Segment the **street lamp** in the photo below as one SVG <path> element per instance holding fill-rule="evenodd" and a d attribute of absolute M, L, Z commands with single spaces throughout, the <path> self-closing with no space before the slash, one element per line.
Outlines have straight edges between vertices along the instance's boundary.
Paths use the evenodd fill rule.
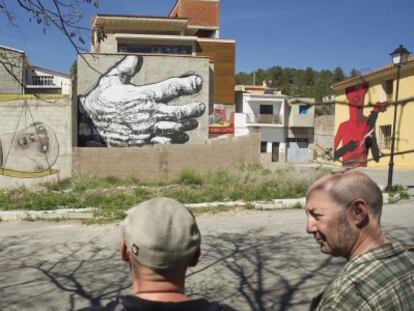
<path fill-rule="evenodd" d="M 400 46 L 391 53 L 390 52 L 394 66 L 397 67 L 397 77 L 396 90 L 394 110 L 394 115 L 392 128 L 391 147 L 391 151 L 389 164 L 388 177 L 387 185 L 385 190 L 389 192 L 392 190 L 393 169 L 394 165 L 394 160 L 395 138 L 396 125 L 397 111 L 397 105 L 399 93 L 399 84 L 401 67 L 405 63 L 409 56 L 410 52 L 401 44 Z"/>

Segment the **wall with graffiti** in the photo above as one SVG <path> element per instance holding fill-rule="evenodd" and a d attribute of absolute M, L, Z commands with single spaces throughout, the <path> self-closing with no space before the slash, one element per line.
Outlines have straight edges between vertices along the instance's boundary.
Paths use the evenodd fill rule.
<path fill-rule="evenodd" d="M 373 107 L 364 109 L 368 87 L 365 83 L 347 88 L 345 91 L 347 102 L 347 110 L 348 118 L 341 122 L 337 129 L 334 140 L 334 158 L 341 161 L 343 166 L 357 167 L 360 166 L 365 167 L 369 156 L 374 162 L 379 162 L 380 156 L 380 150 L 378 146 L 376 134 L 376 124 L 379 114 L 385 111 L 385 103 L 377 102 Z M 337 114 L 342 115 L 338 109 Z"/>
<path fill-rule="evenodd" d="M 209 93 L 209 59 L 203 58 L 168 56 L 112 55 L 84 55 L 78 57 L 78 77 L 77 84 L 78 106 L 78 138 L 77 145 L 91 147 L 122 147 L 133 146 L 137 147 L 156 144 L 178 144 L 199 142 L 207 139 Z"/>
<path fill-rule="evenodd" d="M 72 169 L 72 153 L 71 136 L 72 132 L 71 121 L 71 102 L 69 98 L 63 99 L 49 99 L 45 100 L 35 99 L 2 101 L 0 107 L 0 115 L 4 118 L 0 125 L 0 187 L 10 187 L 18 185 L 26 185 L 70 176 Z"/>
<path fill-rule="evenodd" d="M 209 133 L 211 136 L 229 134 L 234 134 L 234 106 L 214 104 L 213 109 L 209 115 Z"/>

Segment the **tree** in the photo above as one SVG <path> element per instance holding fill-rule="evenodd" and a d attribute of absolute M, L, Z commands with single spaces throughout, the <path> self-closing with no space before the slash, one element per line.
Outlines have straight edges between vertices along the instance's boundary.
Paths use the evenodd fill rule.
<path fill-rule="evenodd" d="M 345 80 L 345 75 L 341 67 L 337 67 L 334 69 L 333 76 L 333 80 L 335 83 Z"/>
<path fill-rule="evenodd" d="M 38 25 L 43 33 L 46 33 L 49 28 L 55 28 L 65 36 L 76 51 L 83 58 L 82 52 L 87 52 L 85 38 L 89 36 L 90 29 L 81 25 L 83 17 L 82 12 L 85 6 L 90 6 L 99 7 L 99 0 L 14 0 L 13 5 L 11 0 L 0 0 L 0 17 L 4 16 L 6 22 L 14 27 L 19 27 L 19 21 L 25 19 L 34 24 Z M 6 53 L 0 53 L 0 64 L 17 82 L 23 86 L 21 79 L 13 70 L 13 65 L 11 60 Z M 103 41 L 106 37 L 105 31 L 101 28 L 97 29 L 98 41 Z M 85 60 L 86 64 L 93 69 L 91 65 Z"/>
<path fill-rule="evenodd" d="M 314 85 L 314 71 L 311 67 L 307 67 L 305 70 L 304 75 L 305 84 L 309 86 Z"/>
<path fill-rule="evenodd" d="M 97 9 L 99 6 L 99 0 L 16 0 L 13 9 L 10 0 L 0 0 L 0 15 L 5 16 L 8 23 L 15 27 L 19 26 L 18 22 L 20 18 L 26 19 L 30 22 L 39 25 L 45 34 L 48 28 L 52 27 L 56 29 L 66 36 L 71 44 L 78 53 L 82 51 L 87 51 L 85 47 L 86 42 L 85 37 L 89 36 L 90 29 L 80 25 L 83 16 L 82 11 L 85 6 L 92 5 Z M 100 32 L 102 37 L 105 35 Z"/>
<path fill-rule="evenodd" d="M 350 76 L 351 78 L 360 76 L 361 75 L 360 71 L 356 70 L 358 69 L 352 68 L 350 72 Z"/>

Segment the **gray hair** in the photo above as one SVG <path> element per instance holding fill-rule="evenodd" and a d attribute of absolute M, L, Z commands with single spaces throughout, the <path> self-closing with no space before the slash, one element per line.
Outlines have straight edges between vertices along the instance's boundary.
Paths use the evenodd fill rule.
<path fill-rule="evenodd" d="M 346 206 L 354 200 L 361 199 L 365 201 L 377 217 L 381 217 L 383 201 L 382 192 L 375 182 L 365 174 L 357 171 L 349 171 L 345 172 L 335 173 L 321 177 L 311 186 L 307 193 L 307 199 L 311 193 L 318 190 L 327 191 L 335 201 L 341 205 Z"/>

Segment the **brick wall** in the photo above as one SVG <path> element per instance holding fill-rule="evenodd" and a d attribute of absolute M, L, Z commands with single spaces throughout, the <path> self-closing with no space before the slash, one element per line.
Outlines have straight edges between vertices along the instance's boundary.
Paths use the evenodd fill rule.
<path fill-rule="evenodd" d="M 143 180 L 167 180 L 174 179 L 179 172 L 184 169 L 192 169 L 202 173 L 206 173 L 215 171 L 219 169 L 236 169 L 246 163 L 260 163 L 260 155 L 259 150 L 260 138 L 258 134 L 253 134 L 243 137 L 231 138 L 224 140 L 210 140 L 203 144 L 175 145 L 156 145 L 151 147 L 135 148 L 74 148 L 74 170 L 85 172 L 89 174 L 100 176 L 133 176 Z"/>
<path fill-rule="evenodd" d="M 219 1 L 211 1 L 189 0 L 180 0 L 175 7 L 169 16 L 176 17 L 187 17 L 189 21 L 189 25 L 206 26 L 212 26 L 219 27 Z"/>

